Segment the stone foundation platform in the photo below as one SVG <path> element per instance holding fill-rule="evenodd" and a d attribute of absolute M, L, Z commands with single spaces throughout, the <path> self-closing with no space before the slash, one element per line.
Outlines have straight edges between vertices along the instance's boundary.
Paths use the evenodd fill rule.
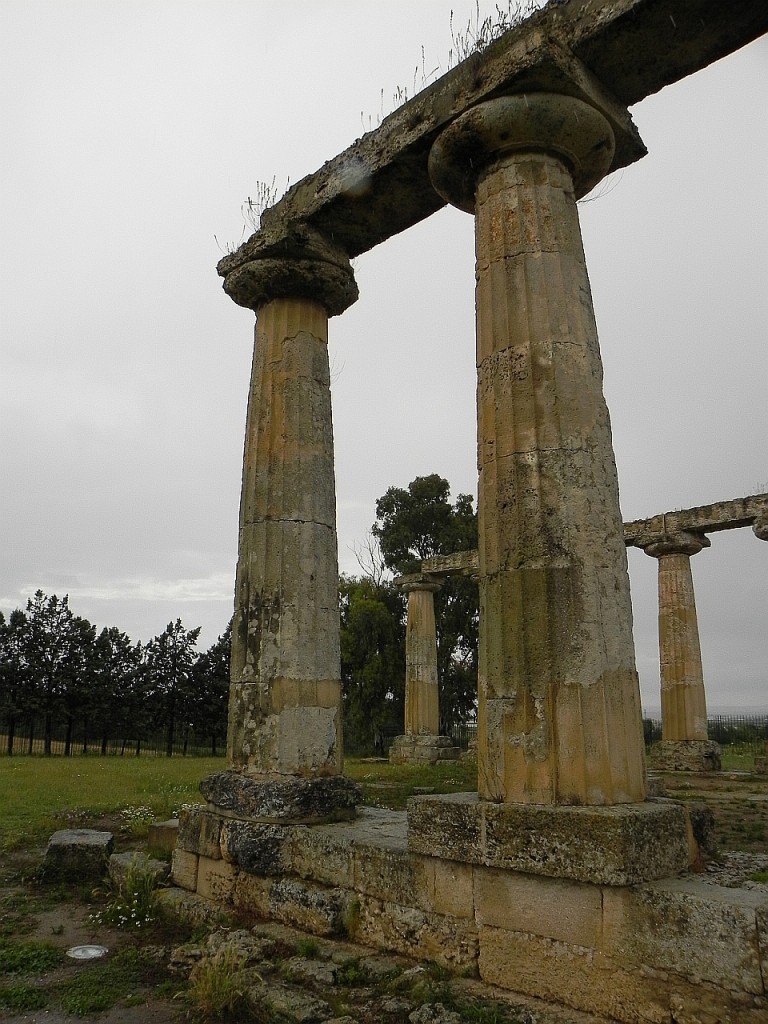
<path fill-rule="evenodd" d="M 713 741 L 662 741 L 653 747 L 649 760 L 649 766 L 658 771 L 681 771 L 702 772 L 719 771 L 721 767 L 721 754 L 719 745 Z"/>
<path fill-rule="evenodd" d="M 389 751 L 389 761 L 394 764 L 413 763 L 427 763 L 432 764 L 441 761 L 451 761 L 460 759 L 461 751 L 459 747 L 454 745 L 451 737 L 434 735 L 400 735 L 395 737 Z"/>
<path fill-rule="evenodd" d="M 752 891 L 716 887 L 691 874 L 630 885 L 555 877 L 419 852 L 408 847 L 408 821 L 405 813 L 362 807 L 355 822 L 308 826 L 236 820 L 200 807 L 183 811 L 173 863 L 174 883 L 220 905 L 297 927 L 317 935 L 346 935 L 367 946 L 435 962 L 457 972 L 478 974 L 487 983 L 629 1024 L 670 1024 L 683 1021 L 761 1024 L 768 1018 L 768 898 Z M 673 809 L 650 820 L 665 821 L 676 831 L 681 819 L 692 837 L 684 806 L 663 802 L 653 805 Z M 433 803 L 420 797 L 410 805 L 410 816 L 429 813 Z M 679 840 L 670 835 L 675 861 L 679 860 Z M 699 856 L 691 838 L 690 862 Z"/>

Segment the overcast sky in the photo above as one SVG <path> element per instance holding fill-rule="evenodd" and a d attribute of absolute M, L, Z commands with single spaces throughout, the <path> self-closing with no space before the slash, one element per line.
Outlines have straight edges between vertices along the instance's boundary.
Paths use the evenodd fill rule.
<path fill-rule="evenodd" d="M 472 0 L 4 0 L 0 4 L 0 224 L 2 236 L 0 287 L 0 608 L 6 615 L 37 590 L 69 596 L 71 608 L 99 626 L 116 625 L 144 642 L 176 618 L 202 628 L 201 648 L 215 640 L 231 616 L 245 409 L 252 352 L 253 316 L 222 293 L 215 262 L 250 233 L 240 209 L 262 181 L 281 191 L 341 151 L 394 107 L 393 95 L 438 66 L 447 71 L 452 31 L 475 17 Z M 625 520 L 768 490 L 768 258 L 768 132 L 768 42 L 765 38 L 631 109 L 650 155 L 605 183 L 598 198 L 581 205 L 582 226 L 601 342 Z M 476 494 L 473 218 L 450 208 L 355 261 L 361 300 L 330 326 L 341 570 L 357 572 L 354 552 L 375 520 L 374 503 L 387 488 L 435 471 L 448 478 L 454 491 Z M 768 545 L 745 530 L 712 536 L 712 547 L 692 559 L 709 705 L 768 708 Z M 645 707 L 658 706 L 656 560 L 629 551 L 637 654 Z"/>

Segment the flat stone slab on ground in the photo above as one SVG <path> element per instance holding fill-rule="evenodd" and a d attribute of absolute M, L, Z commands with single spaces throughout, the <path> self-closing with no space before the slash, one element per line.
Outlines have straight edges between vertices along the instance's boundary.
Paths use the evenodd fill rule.
<path fill-rule="evenodd" d="M 114 847 L 114 837 L 111 832 L 88 829 L 68 829 L 55 832 L 50 838 L 44 859 L 44 870 L 47 877 L 53 877 L 76 881 L 85 881 L 102 876 L 106 870 L 108 859 Z"/>

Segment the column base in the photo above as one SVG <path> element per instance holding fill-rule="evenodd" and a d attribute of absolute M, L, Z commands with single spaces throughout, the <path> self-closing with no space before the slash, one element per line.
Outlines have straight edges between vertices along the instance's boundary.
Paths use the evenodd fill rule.
<path fill-rule="evenodd" d="M 454 745 L 451 737 L 434 735 L 400 735 L 395 738 L 390 748 L 389 755 L 390 762 L 394 764 L 415 763 L 424 763 L 433 764 L 439 761 L 450 761 L 459 760 L 461 752 L 459 747 Z"/>
<path fill-rule="evenodd" d="M 355 817 L 357 803 L 362 802 L 362 787 L 352 780 L 341 775 L 311 778 L 264 774 L 247 774 L 234 769 L 211 774 L 201 781 L 199 788 L 208 805 L 208 809 L 222 816 L 255 822 L 279 824 L 317 824 L 348 820 Z"/>
<path fill-rule="evenodd" d="M 652 748 L 649 758 L 649 764 L 654 770 L 702 772 L 719 771 L 721 767 L 720 746 L 712 740 L 700 741 L 688 740 L 690 741 L 661 741 Z"/>
<path fill-rule="evenodd" d="M 610 885 L 627 885 L 673 876 L 688 869 L 689 862 L 688 819 L 683 805 L 665 800 L 607 806 L 561 806 L 494 803 L 480 800 L 475 793 L 412 797 L 408 803 L 408 850 L 451 860 L 533 874 Z"/>

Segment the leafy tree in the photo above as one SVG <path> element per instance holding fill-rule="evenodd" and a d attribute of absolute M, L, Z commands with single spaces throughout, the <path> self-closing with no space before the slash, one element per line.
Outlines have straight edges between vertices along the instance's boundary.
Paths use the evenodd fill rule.
<path fill-rule="evenodd" d="M 175 623 L 171 622 L 161 634 L 149 641 L 144 649 L 142 675 L 147 687 L 147 695 L 155 708 L 157 719 L 165 729 L 166 741 L 166 756 L 172 756 L 178 722 L 189 723 L 192 700 L 193 680 L 193 670 L 196 657 L 195 647 L 201 627 L 190 630 L 185 629 L 178 618 Z"/>
<path fill-rule="evenodd" d="M 39 709 L 44 719 L 44 753 L 51 755 L 53 723 L 57 713 L 66 708 L 68 713 L 82 701 L 77 672 L 83 671 L 87 657 L 86 647 L 93 641 L 92 628 L 86 620 L 74 616 L 69 607 L 67 594 L 61 599 L 54 595 L 47 597 L 40 589 L 28 601 L 26 611 L 26 626 L 23 632 L 23 654 L 34 691 L 34 702 L 32 710 Z"/>
<path fill-rule="evenodd" d="M 87 721 L 89 705 L 92 701 L 96 667 L 96 628 L 88 620 L 74 615 L 69 623 L 69 633 L 68 642 L 62 665 L 61 704 L 66 724 L 64 747 L 65 756 L 71 756 L 75 723 L 80 720 Z"/>
<path fill-rule="evenodd" d="M 216 642 L 198 656 L 193 669 L 193 691 L 191 717 L 196 734 L 210 738 L 212 755 L 216 756 L 218 741 L 226 739 L 231 650 L 232 618 L 223 633 Z"/>
<path fill-rule="evenodd" d="M 29 700 L 29 677 L 23 649 L 24 631 L 26 624 L 26 617 L 21 609 L 15 609 L 7 621 L 0 611 L 0 707 L 6 735 L 6 749 L 8 756 L 13 754 L 17 725 L 28 710 Z"/>
<path fill-rule="evenodd" d="M 371 580 L 342 576 L 340 580 L 341 657 L 345 742 L 345 748 L 355 752 L 383 751 L 383 739 L 387 732 L 401 731 L 404 713 L 405 647 L 404 595 L 391 583 L 375 583 Z"/>
<path fill-rule="evenodd" d="M 449 501 L 450 487 L 448 481 L 436 474 L 412 480 L 407 489 L 392 487 L 376 502 L 377 521 L 370 531 L 378 541 L 385 565 L 394 572 L 404 574 L 418 571 L 422 559 L 477 548 L 477 519 L 471 496 L 459 494 L 454 505 Z M 475 706 L 477 690 L 478 596 L 476 583 L 466 577 L 450 577 L 435 596 L 435 603 L 441 731 L 446 732 L 469 715 Z"/>
<path fill-rule="evenodd" d="M 88 708 L 88 719 L 84 725 L 84 746 L 86 750 L 89 727 L 100 740 L 100 753 L 106 755 L 110 738 L 120 735 L 124 737 L 126 728 L 130 725 L 132 731 L 139 737 L 143 726 L 149 719 L 148 710 L 141 698 L 138 671 L 142 656 L 141 644 L 133 644 L 127 634 L 114 627 L 104 627 L 95 642 L 95 667 L 91 698 Z"/>
<path fill-rule="evenodd" d="M 377 522 L 372 526 L 371 533 L 377 538 L 385 564 L 390 569 L 401 574 L 418 571 L 421 560 L 437 555 L 477 548 L 477 518 L 472 506 L 473 498 L 468 495 L 459 494 L 455 505 L 451 505 L 449 482 L 435 473 L 428 476 L 415 478 L 406 489 L 391 486 L 376 503 Z"/>

